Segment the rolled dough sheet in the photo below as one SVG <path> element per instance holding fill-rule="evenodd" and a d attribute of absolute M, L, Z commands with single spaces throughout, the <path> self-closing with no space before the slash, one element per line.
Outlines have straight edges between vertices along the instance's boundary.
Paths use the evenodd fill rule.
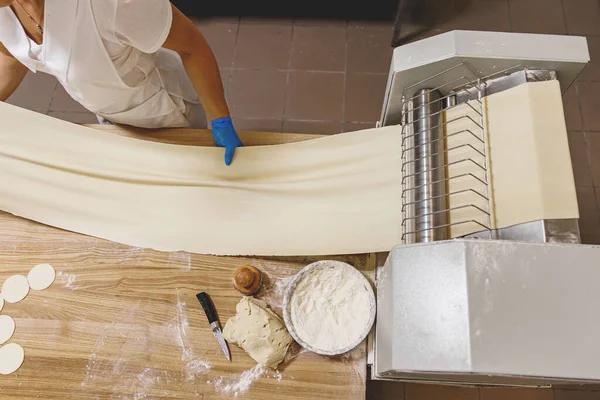
<path fill-rule="evenodd" d="M 198 253 L 224 255 L 324 255 L 388 251 L 402 241 L 401 135 L 399 126 L 365 130 L 284 145 L 245 147 L 237 150 L 235 162 L 227 168 L 222 161 L 223 149 L 165 144 L 127 138 L 75 125 L 0 102 L 0 179 L 2 183 L 1 210 L 53 226 L 135 246 L 171 251 L 181 250 Z M 541 219 L 579 217 L 558 82 L 535 82 L 486 97 L 488 146 L 487 165 L 491 169 L 490 188 L 492 227 L 501 228 Z M 463 229 L 453 229 L 453 237 L 466 233 Z M 479 204 L 480 198 L 459 201 Z M 461 212 L 461 219 L 470 217 Z"/>
<path fill-rule="evenodd" d="M 5 315 L 0 315 L 0 345 L 4 343 L 9 340 L 12 336 L 14 332 L 15 328 L 15 323 L 13 319 L 9 316 Z"/>
<path fill-rule="evenodd" d="M 0 374 L 7 375 L 12 373 L 16 371 L 22 364 L 24 360 L 24 350 L 19 344 L 10 343 L 0 348 Z"/>
<path fill-rule="evenodd" d="M 11 303 L 16 303 L 24 299 L 27 295 L 29 291 L 29 285 L 26 277 L 22 275 L 13 275 L 5 280 L 2 286 L 2 296 L 6 302 Z"/>
<path fill-rule="evenodd" d="M 567 219 L 579 217 L 578 206 L 559 82 L 555 81 L 527 83 L 507 91 L 497 93 L 485 98 L 487 110 L 487 133 L 489 144 L 489 165 L 491 165 L 491 188 L 493 195 L 493 225 L 499 228 L 515 225 L 520 223 L 545 219 Z"/>
<path fill-rule="evenodd" d="M 232 166 L 223 165 L 223 149 L 164 144 L 123 137 L 79 126 L 1 103 L 0 108 L 0 179 L 3 189 L 0 198 L 0 209 L 53 226 L 131 245 L 169 251 L 183 250 L 197 253 L 227 255 L 316 255 L 386 251 L 401 242 L 400 128 L 395 126 L 349 133 L 291 144 L 239 148 Z"/>
<path fill-rule="evenodd" d="M 49 264 L 38 264 L 29 271 L 27 278 L 28 282 L 31 289 L 36 290 L 43 290 L 47 288 L 54 282 L 55 278 L 55 271 L 53 267 Z"/>
<path fill-rule="evenodd" d="M 453 163 L 448 169 L 448 176 L 461 178 L 449 180 L 449 192 L 457 193 L 467 189 L 471 191 L 450 196 L 450 207 L 460 208 L 450 213 L 450 222 L 456 224 L 451 229 L 451 237 L 459 237 L 482 230 L 481 224 L 496 229 L 527 222 L 545 219 L 567 219 L 579 217 L 577 200 L 561 97 L 559 81 L 530 82 L 486 97 L 483 103 L 485 149 L 478 139 L 482 133 L 477 124 L 482 123 L 477 113 L 465 104 L 446 110 L 445 115 L 447 122 L 446 135 L 462 132 L 447 139 L 448 148 L 456 149 L 448 152 L 448 162 Z M 473 162 L 454 163 L 465 159 L 469 159 Z M 491 219 L 481 210 L 490 211 Z M 480 106 L 473 101 L 473 105 L 477 110 Z M 466 114 L 472 118 L 458 118 Z M 489 198 L 489 204 L 481 195 Z M 486 174 L 480 166 L 487 168 Z M 488 188 L 481 181 L 488 182 Z"/>

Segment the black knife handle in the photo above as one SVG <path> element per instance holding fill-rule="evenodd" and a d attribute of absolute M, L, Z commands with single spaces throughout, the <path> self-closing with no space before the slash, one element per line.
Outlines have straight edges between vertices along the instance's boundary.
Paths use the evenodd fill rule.
<path fill-rule="evenodd" d="M 218 320 L 216 311 L 212 302 L 210 298 L 206 292 L 200 292 L 196 296 L 200 303 L 207 317 L 209 325 Z"/>

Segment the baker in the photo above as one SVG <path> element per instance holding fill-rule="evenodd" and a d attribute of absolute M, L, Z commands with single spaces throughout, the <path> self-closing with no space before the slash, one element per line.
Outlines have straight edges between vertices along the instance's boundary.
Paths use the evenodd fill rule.
<path fill-rule="evenodd" d="M 167 0 L 0 0 L 0 101 L 5 101 L 16 89 L 24 78 L 28 69 L 34 72 L 41 71 L 55 76 L 72 98 L 97 115 L 101 121 L 144 128 L 206 127 L 208 117 L 216 146 L 225 147 L 225 164 L 230 165 L 236 148 L 243 146 L 233 126 L 225 98 L 218 66 L 214 56 L 204 37 L 191 21 Z"/>

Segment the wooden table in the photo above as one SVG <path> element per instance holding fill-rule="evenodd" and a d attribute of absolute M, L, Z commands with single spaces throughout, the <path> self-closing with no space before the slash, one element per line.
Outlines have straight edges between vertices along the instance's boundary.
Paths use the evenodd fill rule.
<path fill-rule="evenodd" d="M 236 346 L 230 346 L 233 362 L 227 361 L 211 332 L 195 294 L 204 290 L 211 295 L 223 324 L 233 315 L 240 296 L 231 285 L 233 271 L 241 265 L 250 264 L 261 268 L 269 278 L 261 295 L 280 314 L 282 279 L 291 276 L 316 258 L 270 258 L 216 257 L 177 252 L 168 253 L 132 247 L 49 227 L 0 212 L 0 283 L 13 274 L 25 274 L 37 263 L 51 263 L 57 271 L 56 281 L 49 289 L 39 292 L 33 291 L 19 304 L 6 304 L 1 312 L 16 319 L 16 331 L 10 342 L 21 344 L 25 351 L 25 362 L 16 373 L 0 377 L 0 399 L 23 399 L 44 398 L 67 399 L 124 399 L 187 398 L 212 399 L 236 397 L 247 399 L 363 399 L 365 395 L 366 373 L 366 345 L 362 345 L 347 357 L 324 357 L 295 348 L 289 353 L 291 359 L 277 371 L 269 370 L 245 389 L 244 382 L 255 362 Z M 96 126 L 101 129 L 130 136 L 142 136 L 146 139 L 198 145 L 213 145 L 209 131 L 176 130 L 142 131 L 109 126 Z M 309 139 L 317 136 L 265 133 L 241 133 L 245 145 L 282 143 Z M 373 265 L 374 258 L 367 255 L 334 257 L 364 270 Z"/>

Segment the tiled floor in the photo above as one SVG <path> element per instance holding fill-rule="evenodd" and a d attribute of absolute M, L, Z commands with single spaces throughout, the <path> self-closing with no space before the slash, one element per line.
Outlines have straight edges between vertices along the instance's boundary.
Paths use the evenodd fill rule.
<path fill-rule="evenodd" d="M 373 127 L 379 116 L 392 52 L 391 46 L 392 24 L 375 23 L 327 21 L 241 19 L 235 18 L 196 22 L 213 48 L 220 65 L 227 95 L 236 126 L 240 130 L 280 131 L 308 133 L 335 133 Z M 461 14 L 437 27 L 427 35 L 454 29 L 465 29 L 587 35 L 592 60 L 563 98 L 581 215 L 580 225 L 584 242 L 600 244 L 600 111 L 600 0 L 469 0 L 469 5 Z M 368 396 L 370 400 L 442 400 L 451 399 L 474 400 L 585 400 L 600 399 L 600 391 L 575 389 L 571 390 L 461 388 L 382 382 L 369 382 Z M 51 77 L 30 74 L 9 102 L 77 123 L 95 122 L 95 117 L 73 101 Z"/>

